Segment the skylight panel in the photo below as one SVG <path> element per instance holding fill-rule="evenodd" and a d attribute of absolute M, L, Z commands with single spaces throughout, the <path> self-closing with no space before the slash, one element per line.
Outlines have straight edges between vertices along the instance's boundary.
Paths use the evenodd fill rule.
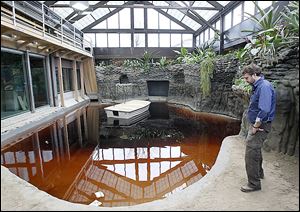
<path fill-rule="evenodd" d="M 89 5 L 94 5 L 100 2 L 101 1 L 88 1 L 89 3 Z"/>
<path fill-rule="evenodd" d="M 230 1 L 216 1 L 223 6 L 223 7 L 227 5 Z"/>
<path fill-rule="evenodd" d="M 169 4 L 164 1 L 153 1 L 153 4 L 157 6 L 169 6 Z"/>
<path fill-rule="evenodd" d="M 52 8 L 52 12 L 53 11 L 59 15 L 60 17 L 65 18 L 69 15 L 74 11 L 72 8 Z"/>
<path fill-rule="evenodd" d="M 91 16 L 92 15 L 86 15 L 86 16 L 82 18 L 73 24 L 73 25 L 81 30 L 83 28 L 84 28 L 89 25 L 95 21 Z"/>
<path fill-rule="evenodd" d="M 93 27 L 91 28 L 94 29 L 107 29 L 107 21 L 105 20 L 101 22 L 100 23 Z"/>
<path fill-rule="evenodd" d="M 60 4 L 58 5 L 63 4 L 70 4 L 70 1 L 58 1 L 55 3 L 55 5 Z"/>
<path fill-rule="evenodd" d="M 187 16 L 185 16 L 182 21 L 184 24 L 188 26 L 194 30 L 196 30 L 200 28 L 201 26 L 201 25 Z"/>
<path fill-rule="evenodd" d="M 197 13 L 203 18 L 207 21 L 216 14 L 219 12 L 215 10 L 195 10 L 196 14 Z"/>
<path fill-rule="evenodd" d="M 210 7 L 215 8 L 213 6 L 206 1 L 195 1 L 193 5 L 193 7 Z"/>
<path fill-rule="evenodd" d="M 110 1 L 106 4 L 109 5 L 123 5 L 124 3 L 124 1 Z"/>
<path fill-rule="evenodd" d="M 179 20 L 181 20 L 183 18 L 184 14 L 183 13 L 178 11 L 179 10 L 173 9 L 169 9 L 167 13 L 171 15 L 175 18 Z"/>
<path fill-rule="evenodd" d="M 185 29 L 176 23 L 172 21 L 171 22 L 171 29 L 178 29 L 182 30 Z"/>
<path fill-rule="evenodd" d="M 90 14 L 96 19 L 98 19 L 109 13 L 109 10 L 106 8 L 99 8 L 97 9 Z"/>

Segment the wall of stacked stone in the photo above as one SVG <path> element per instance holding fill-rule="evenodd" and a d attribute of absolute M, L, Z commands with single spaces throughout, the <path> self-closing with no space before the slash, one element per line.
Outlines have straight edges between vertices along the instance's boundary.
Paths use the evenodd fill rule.
<path fill-rule="evenodd" d="M 240 69 L 240 64 L 238 60 L 224 57 L 216 60 L 215 68 L 211 82 L 211 96 L 204 97 L 200 89 L 200 80 L 199 73 L 200 65 L 176 64 L 163 69 L 156 67 L 151 67 L 149 71 L 145 71 L 142 69 L 136 69 L 110 66 L 102 67 L 96 67 L 96 73 L 98 84 L 99 94 L 101 102 L 119 102 L 131 99 L 148 99 L 148 93 L 147 80 L 165 80 L 169 81 L 169 93 L 167 99 L 168 102 L 180 104 L 187 106 L 196 111 L 216 113 L 225 115 L 240 119 L 242 122 L 240 134 L 246 135 L 248 125 L 246 121 L 246 112 L 249 102 L 249 96 L 240 91 L 232 89 L 233 81 Z M 299 48 L 281 49 L 282 58 L 276 63 L 272 65 L 267 65 L 265 61 L 256 59 L 257 64 L 261 66 L 266 79 L 274 81 L 277 80 L 277 108 L 275 122 L 274 120 L 272 130 L 263 148 L 268 151 L 272 150 L 286 154 L 299 156 L 299 67 L 298 63 L 299 59 Z M 120 78 L 125 78 L 127 77 L 127 83 L 120 84 Z"/>

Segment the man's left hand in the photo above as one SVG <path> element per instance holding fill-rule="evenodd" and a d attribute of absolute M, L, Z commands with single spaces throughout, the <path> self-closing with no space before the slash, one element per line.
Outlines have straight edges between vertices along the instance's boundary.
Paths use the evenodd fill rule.
<path fill-rule="evenodd" d="M 257 131 L 264 131 L 264 129 L 260 128 L 258 128 L 252 127 L 252 134 L 256 134 Z"/>

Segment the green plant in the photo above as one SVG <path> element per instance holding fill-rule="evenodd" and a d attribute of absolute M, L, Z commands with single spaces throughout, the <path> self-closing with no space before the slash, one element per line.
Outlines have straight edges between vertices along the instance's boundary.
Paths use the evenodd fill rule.
<path fill-rule="evenodd" d="M 168 65 L 168 61 L 167 61 L 166 57 L 162 57 L 159 61 L 159 67 L 163 69 Z"/>
<path fill-rule="evenodd" d="M 282 43 L 283 26 L 277 25 L 282 16 L 282 14 L 278 12 L 278 7 L 274 8 L 273 3 L 267 12 L 260 8 L 257 3 L 253 1 L 257 8 L 258 8 L 260 17 L 247 13 L 250 17 L 251 20 L 255 22 L 255 23 L 259 30 L 242 30 L 242 32 L 250 32 L 254 33 L 254 38 L 249 41 L 252 42 L 247 44 L 244 49 L 246 53 L 247 53 L 251 56 L 258 56 L 261 58 L 266 59 L 267 63 L 273 62 L 272 61 L 277 59 L 277 49 Z"/>
<path fill-rule="evenodd" d="M 140 62 L 142 68 L 146 71 L 148 71 L 150 69 L 150 65 L 152 57 L 152 54 L 147 51 L 145 51 L 142 58 L 137 60 L 141 61 Z"/>
<path fill-rule="evenodd" d="M 282 16 L 287 25 L 285 31 L 285 42 L 288 43 L 298 42 L 299 44 L 299 2 L 297 1 L 292 1 L 290 2 L 289 2 L 288 6 L 285 6 L 285 11 L 280 13 Z"/>
<path fill-rule="evenodd" d="M 210 95 L 211 91 L 211 78 L 213 77 L 214 63 L 214 58 L 212 57 L 206 57 L 200 64 L 200 87 L 204 96 L 205 97 Z"/>
<path fill-rule="evenodd" d="M 243 78 L 237 78 L 235 79 L 234 80 L 234 85 L 236 86 L 240 89 L 249 94 L 250 94 L 252 90 L 252 86 L 250 85 L 246 82 L 245 81 Z"/>
<path fill-rule="evenodd" d="M 176 61 L 180 64 L 183 63 L 190 63 L 191 58 L 190 55 L 192 55 L 188 52 L 187 48 L 183 47 L 182 46 L 180 52 L 176 50 L 173 50 L 177 55 Z"/>

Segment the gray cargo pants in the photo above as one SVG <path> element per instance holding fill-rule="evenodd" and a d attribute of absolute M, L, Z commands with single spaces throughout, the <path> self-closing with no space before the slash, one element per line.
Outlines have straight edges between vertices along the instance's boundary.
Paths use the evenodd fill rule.
<path fill-rule="evenodd" d="M 262 166 L 263 159 L 262 156 L 261 149 L 266 138 L 271 129 L 271 123 L 269 122 L 267 123 L 263 123 L 260 128 L 265 130 L 263 131 L 257 131 L 253 136 L 252 131 L 252 126 L 250 125 L 249 127 L 248 134 L 246 138 L 246 142 L 245 161 L 246 169 L 248 180 L 248 186 L 252 187 L 253 188 L 261 188 L 261 184 L 260 179 L 264 174 Z"/>

